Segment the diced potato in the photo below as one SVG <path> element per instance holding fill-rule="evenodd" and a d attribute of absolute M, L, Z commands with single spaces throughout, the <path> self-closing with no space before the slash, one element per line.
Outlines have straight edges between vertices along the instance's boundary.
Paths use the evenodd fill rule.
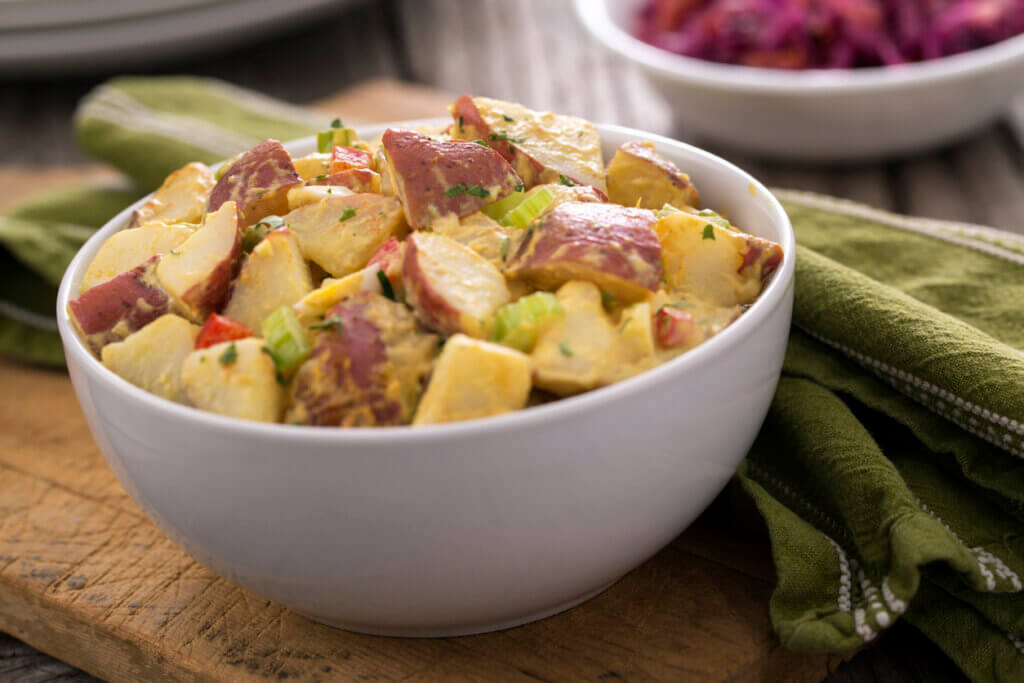
<path fill-rule="evenodd" d="M 473 98 L 464 94 L 450 107 L 456 124 L 452 127 L 453 138 L 464 140 L 483 139 L 511 163 L 516 172 L 528 188 L 545 183 L 571 182 L 591 186 L 603 194 L 607 193 L 604 174 L 604 165 L 599 135 L 595 126 L 588 121 L 575 117 L 531 110 L 519 104 L 481 97 Z"/>
<path fill-rule="evenodd" d="M 662 256 L 666 288 L 675 293 L 696 297 L 717 306 L 725 307 L 745 304 L 754 300 L 761 291 L 764 278 L 781 262 L 782 252 L 779 246 L 761 238 L 723 228 L 716 222 L 695 212 L 681 211 L 665 215 L 657 222 L 656 229 L 662 248 Z"/>
<path fill-rule="evenodd" d="M 611 201 L 626 206 L 633 206 L 655 210 L 660 210 L 666 203 L 679 208 L 688 207 L 700 208 L 700 195 L 688 176 L 670 161 L 655 152 L 653 142 L 627 142 L 619 148 L 607 170 L 608 182 L 608 194 Z"/>
<path fill-rule="evenodd" d="M 364 291 L 381 294 L 381 284 L 375 268 L 368 267 L 339 279 L 326 278 L 317 289 L 311 292 L 293 305 L 293 309 L 301 323 L 308 326 L 320 321 L 332 307 L 344 300 Z"/>
<path fill-rule="evenodd" d="M 487 336 L 486 327 L 496 310 L 509 301 L 510 296 L 504 277 L 497 268 L 470 249 L 438 233 L 415 232 L 407 240 L 402 272 L 408 302 L 427 326 L 444 334 L 462 332 L 475 337 Z"/>
<path fill-rule="evenodd" d="M 530 377 L 531 373 L 529 356 L 503 346 L 470 338 L 459 333 L 448 339 L 437 362 L 429 384 L 418 407 L 413 425 L 425 425 L 481 418 L 525 408 L 531 385 Z"/>
<path fill-rule="evenodd" d="M 237 203 L 241 227 L 246 227 L 269 215 L 283 215 L 288 209 L 287 194 L 290 188 L 301 185 L 302 181 L 296 171 L 290 156 L 278 140 L 267 139 L 243 154 L 220 176 L 209 197 L 208 210 L 214 212 L 226 202 L 231 201 Z"/>
<path fill-rule="evenodd" d="M 166 314 L 128 336 L 123 341 L 107 345 L 102 350 L 101 358 L 104 365 L 125 380 L 153 394 L 177 402 L 184 402 L 181 378 L 181 370 L 185 357 L 192 352 L 200 328 L 175 314 Z"/>
<path fill-rule="evenodd" d="M 377 249 L 390 237 L 404 235 L 405 225 L 401 204 L 396 198 L 373 194 L 356 194 L 348 196 L 329 196 L 316 203 L 303 206 L 284 216 L 285 224 L 298 240 L 304 256 L 318 264 L 335 278 L 343 277 L 363 268 Z"/>
<path fill-rule="evenodd" d="M 328 197 L 334 196 L 345 197 L 356 193 L 346 187 L 327 185 L 304 185 L 289 189 L 287 197 L 289 211 L 293 211 L 301 207 L 311 204 L 315 204 Z"/>
<path fill-rule="evenodd" d="M 605 384 L 617 342 L 617 330 L 603 309 L 600 290 L 591 282 L 571 281 L 561 287 L 556 295 L 566 315 L 542 332 L 531 355 L 533 367 L 534 385 L 562 396 L 576 394 Z"/>
<path fill-rule="evenodd" d="M 215 184 L 212 172 L 203 163 L 190 163 L 167 176 L 163 183 L 146 202 L 135 211 L 128 227 L 133 228 L 150 222 L 200 224 L 205 213 L 207 200 Z"/>
<path fill-rule="evenodd" d="M 433 366 L 438 338 L 423 331 L 407 307 L 377 294 L 362 292 L 330 309 L 315 336 L 313 349 L 309 358 L 299 369 L 292 382 L 292 406 L 286 418 L 289 423 L 329 426 L 366 426 L 408 424 L 420 396 L 422 382 Z"/>
<path fill-rule="evenodd" d="M 516 251 L 507 261 L 505 271 L 509 278 L 525 280 L 545 289 L 553 289 L 571 280 L 584 280 L 592 282 L 622 302 L 634 302 L 647 298 L 658 289 L 662 274 L 661 250 L 653 227 L 656 216 L 648 210 L 585 202 L 566 202 L 545 213 L 528 228 L 526 235 Z"/>
<path fill-rule="evenodd" d="M 154 275 L 162 256 L 157 255 L 132 269 L 91 288 L 69 303 L 68 310 L 70 318 L 86 344 L 95 352 L 99 352 L 106 344 L 122 340 L 133 332 L 140 329 L 168 311 L 170 301 L 167 293 Z"/>
<path fill-rule="evenodd" d="M 388 129 L 382 139 L 388 158 L 388 172 L 392 174 L 390 180 L 401 199 L 409 225 L 416 229 L 428 227 L 437 219 L 450 214 L 460 217 L 474 213 L 484 206 L 511 194 L 521 183 L 506 160 L 492 148 L 470 142 L 436 140 L 409 130 Z"/>
<path fill-rule="evenodd" d="M 209 313 L 219 311 L 228 295 L 231 283 L 238 269 L 242 252 L 237 210 L 234 202 L 226 202 L 216 211 L 208 214 L 203 225 L 175 250 L 162 256 L 156 268 L 156 278 L 171 297 L 175 310 L 196 323 L 203 322 Z"/>
<path fill-rule="evenodd" d="M 621 312 L 620 321 L 616 329 L 617 338 L 612 362 L 609 367 L 606 379 L 609 384 L 637 374 L 656 365 L 654 333 L 653 335 L 651 305 L 647 302 L 640 302 L 627 307 Z"/>
<path fill-rule="evenodd" d="M 259 242 L 244 262 L 223 314 L 255 330 L 259 330 L 264 318 L 279 307 L 293 305 L 314 289 L 310 273 L 296 239 L 287 229 L 279 229 L 272 232 Z"/>
<path fill-rule="evenodd" d="M 293 160 L 293 164 L 296 171 L 301 179 L 307 182 L 312 181 L 321 176 L 329 175 L 331 171 L 331 155 L 326 153 L 313 153 L 303 157 Z"/>
<path fill-rule="evenodd" d="M 509 230 L 482 213 L 477 212 L 457 220 L 453 218 L 437 221 L 432 225 L 434 232 L 445 236 L 469 248 L 496 267 L 501 269 L 505 258 L 511 254 L 511 235 Z"/>
<path fill-rule="evenodd" d="M 123 230 L 111 236 L 100 248 L 83 277 L 82 284 L 82 292 L 87 290 L 135 267 L 157 254 L 165 254 L 179 246 L 192 235 L 193 230 L 183 225 L 148 224 L 131 230 Z"/>
<path fill-rule="evenodd" d="M 246 338 L 241 340 L 226 342 L 191 352 L 184 360 L 181 374 L 182 384 L 187 402 L 199 409 L 223 415 L 256 421 L 275 422 L 280 420 L 286 404 L 286 391 L 278 381 L 273 361 L 263 350 L 263 340 L 256 338 Z"/>

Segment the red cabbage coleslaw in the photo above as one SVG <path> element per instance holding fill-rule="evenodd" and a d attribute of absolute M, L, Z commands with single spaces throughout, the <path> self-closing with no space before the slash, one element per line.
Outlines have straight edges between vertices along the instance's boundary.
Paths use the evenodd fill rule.
<path fill-rule="evenodd" d="M 643 41 L 676 54 L 715 62 L 778 69 L 841 69 L 888 66 L 940 58 L 990 45 L 1024 33 L 1024 0 L 647 0 L 636 13 L 635 34 Z"/>

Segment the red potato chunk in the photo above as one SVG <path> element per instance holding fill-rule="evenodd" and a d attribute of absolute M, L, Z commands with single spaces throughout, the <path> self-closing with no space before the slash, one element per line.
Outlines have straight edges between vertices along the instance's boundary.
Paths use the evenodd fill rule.
<path fill-rule="evenodd" d="M 175 310 L 194 322 L 202 323 L 210 313 L 220 311 L 228 296 L 232 280 L 237 272 L 241 260 L 242 246 L 237 208 L 234 202 L 226 202 L 214 213 L 208 214 L 204 224 L 175 250 L 163 255 L 156 269 L 157 279 L 171 297 Z"/>
<path fill-rule="evenodd" d="M 310 271 L 295 237 L 285 227 L 273 231 L 257 244 L 243 264 L 234 284 L 230 297 L 224 309 L 224 314 L 252 329 L 260 329 L 264 318 L 281 306 L 291 306 L 314 290 Z"/>
<path fill-rule="evenodd" d="M 589 121 L 575 117 L 531 110 L 518 104 L 462 94 L 451 107 L 455 123 L 452 130 L 452 137 L 463 140 L 482 139 L 497 150 L 513 167 L 527 188 L 546 183 L 571 182 L 594 187 L 604 198 L 607 194 L 600 140 L 597 130 Z"/>
<path fill-rule="evenodd" d="M 91 288 L 69 303 L 68 308 L 71 319 L 85 342 L 93 351 L 98 352 L 108 343 L 120 341 L 162 315 L 168 312 L 170 304 L 169 296 L 158 282 L 154 274 L 161 257 L 156 255 L 137 267 Z"/>
<path fill-rule="evenodd" d="M 440 141 L 412 131 L 389 129 L 383 134 L 382 143 L 387 153 L 392 183 L 401 199 L 408 222 L 415 229 L 429 227 L 432 222 L 447 215 L 466 216 L 512 192 L 522 183 L 511 167 L 494 149 L 474 143 L 457 141 Z"/>
<path fill-rule="evenodd" d="M 505 272 L 510 278 L 525 280 L 550 291 L 573 279 L 592 282 L 621 302 L 634 302 L 646 298 L 658 289 L 662 276 L 661 250 L 654 229 L 655 217 L 652 211 L 607 204 L 566 202 L 545 213 L 531 226 L 516 252 L 507 262 Z"/>
<path fill-rule="evenodd" d="M 305 258 L 314 262 L 335 278 L 342 278 L 363 268 L 377 249 L 391 237 L 404 235 L 407 229 L 402 208 L 398 198 L 375 194 L 362 193 L 345 195 L 329 195 L 317 202 L 301 206 L 283 217 L 287 227 L 296 237 Z"/>
<path fill-rule="evenodd" d="M 151 222 L 200 224 L 205 213 L 207 200 L 215 184 L 213 174 L 207 166 L 197 162 L 193 162 L 171 173 L 147 201 L 134 212 L 129 228 L 137 227 Z"/>
<path fill-rule="evenodd" d="M 420 232 L 411 234 L 408 239 L 403 264 L 403 278 L 408 302 L 427 326 L 446 335 L 462 332 L 474 337 L 485 337 L 489 322 L 495 311 L 511 299 L 505 279 L 496 267 L 467 247 L 439 234 Z"/>
<path fill-rule="evenodd" d="M 410 422 L 421 393 L 422 382 L 432 369 L 438 342 L 437 337 L 424 331 L 407 307 L 370 292 L 362 292 L 332 307 L 324 317 L 325 326 L 317 333 L 310 357 L 299 369 L 292 383 L 292 407 L 285 418 L 288 423 L 327 426 L 363 427 L 406 424 Z"/>
<path fill-rule="evenodd" d="M 193 230 L 182 225 L 147 224 L 141 227 L 129 230 L 123 230 L 113 235 L 102 245 L 83 276 L 82 291 L 85 291 L 120 274 L 128 271 L 158 254 L 165 254 L 178 247 L 193 234 Z"/>
<path fill-rule="evenodd" d="M 669 291 L 694 297 L 716 306 L 727 307 L 750 303 L 759 295 L 767 278 L 781 263 L 783 254 L 780 246 L 765 239 L 722 227 L 721 218 L 708 212 L 700 213 L 681 210 L 664 216 L 657 221 L 656 230 L 661 243 L 666 287 Z"/>
<path fill-rule="evenodd" d="M 279 422 L 286 404 L 287 393 L 279 381 L 273 360 L 264 350 L 263 340 L 256 338 L 245 338 L 239 340 L 223 342 L 206 348 L 194 350 L 184 358 L 181 368 L 181 384 L 185 402 L 201 410 L 237 418 L 265 422 Z"/>
<path fill-rule="evenodd" d="M 678 208 L 688 206 L 700 209 L 700 195 L 687 174 L 683 173 L 675 164 L 655 152 L 653 143 L 634 141 L 624 144 L 619 148 L 607 170 L 608 184 L 608 196 L 612 202 L 626 206 L 636 206 L 659 211 L 666 203 Z"/>
<path fill-rule="evenodd" d="M 209 197 L 208 212 L 217 211 L 224 203 L 231 201 L 237 203 L 242 227 L 246 227 L 269 215 L 282 215 L 288 211 L 288 190 L 303 183 L 295 168 L 290 156 L 278 140 L 268 139 L 241 155 L 218 180 Z"/>

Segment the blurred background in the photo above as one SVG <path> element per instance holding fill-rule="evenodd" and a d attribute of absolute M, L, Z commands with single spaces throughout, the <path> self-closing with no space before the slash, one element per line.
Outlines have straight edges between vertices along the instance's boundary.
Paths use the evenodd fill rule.
<path fill-rule="evenodd" d="M 192 74 L 217 78 L 300 106 L 345 101 L 342 91 L 371 83 L 352 115 L 373 118 L 375 104 L 408 96 L 430 110 L 417 115 L 445 115 L 438 105 L 463 92 L 522 102 L 526 106 L 582 116 L 599 122 L 619 124 L 699 143 L 737 163 L 769 185 L 831 194 L 902 213 L 984 224 L 1024 233 L 1024 101 L 1018 95 L 997 118 L 963 137 L 906 157 L 853 163 L 812 163 L 763 158 L 698 136 L 677 115 L 640 65 L 607 48 L 584 27 L 571 0 L 91 0 L 0 0 L 0 185 L 7 185 L 7 197 L 23 197 L 57 183 L 108 174 L 77 149 L 71 122 L 79 100 L 94 87 L 117 74 Z M 881 646 L 843 666 L 829 680 L 895 680 L 956 679 L 960 675 L 934 646 L 906 627 L 897 627 Z M 88 677 L 0 635 L 0 678 L 7 680 L 68 680 Z M 642 2 L 621 1 L 625 11 L 635 11 Z M 669 2 L 677 8 L 701 3 Z"/>

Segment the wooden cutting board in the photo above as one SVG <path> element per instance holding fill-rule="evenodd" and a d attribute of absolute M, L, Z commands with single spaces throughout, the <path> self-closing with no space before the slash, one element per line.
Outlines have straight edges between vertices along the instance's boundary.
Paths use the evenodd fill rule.
<path fill-rule="evenodd" d="M 327 679 L 586 679 L 752 681 L 819 681 L 845 658 L 798 655 L 782 649 L 771 630 L 766 608 L 774 578 L 766 536 L 755 516 L 736 511 L 743 497 L 725 494 L 684 535 L 602 595 L 573 610 L 539 622 L 497 633 L 449 639 L 393 639 L 352 634 L 319 625 L 235 586 L 202 567 L 169 540 L 135 506 L 107 466 L 89 432 L 66 374 L 0 361 L 0 629 L 60 659 L 110 681 Z M 352 120 L 373 121 L 436 115 L 451 98 L 423 88 L 388 82 L 372 82 L 319 104 L 322 109 Z M 41 172 L 0 168 L 0 187 L 10 188 L 9 199 L 58 180 L 105 175 L 93 167 Z"/>

